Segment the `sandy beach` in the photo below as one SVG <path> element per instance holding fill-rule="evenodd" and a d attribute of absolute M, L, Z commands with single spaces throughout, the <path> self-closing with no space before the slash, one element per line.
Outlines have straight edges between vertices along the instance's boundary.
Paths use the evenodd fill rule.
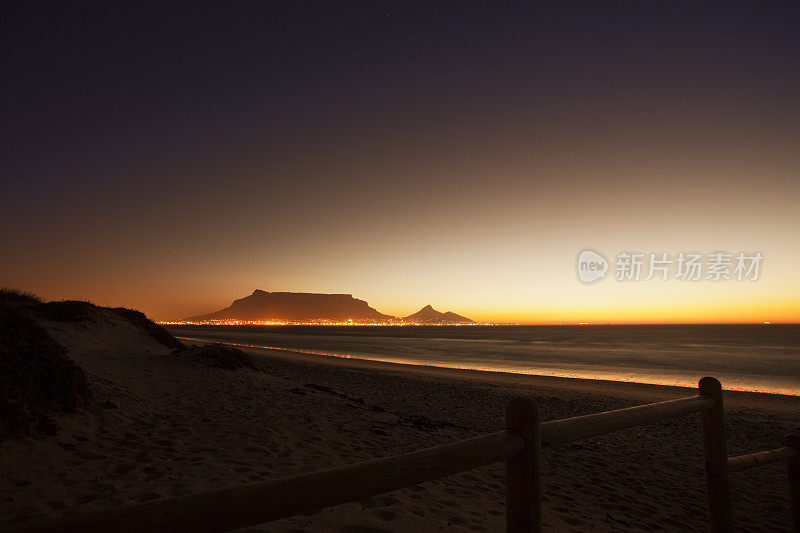
<path fill-rule="evenodd" d="M 71 325 L 44 323 L 50 333 L 69 350 L 69 355 L 87 371 L 95 398 L 91 406 L 60 418 L 61 431 L 54 437 L 43 436 L 0 442 L 0 524 L 10 525 L 276 478 L 410 451 L 502 429 L 504 405 L 510 397 L 523 396 L 539 401 L 545 421 L 690 395 L 693 389 L 423 367 L 250 349 L 259 369 L 223 370 L 180 357 L 122 319 L 106 323 Z M 699 416 L 694 415 L 544 450 L 544 529 L 554 531 L 704 531 L 707 527 Z M 497 464 L 441 480 L 344 505 L 251 528 L 258 531 L 504 531 L 504 465 Z M 725 395 L 729 454 L 733 455 L 781 446 L 784 435 L 800 429 L 800 397 L 734 392 Z M 788 529 L 788 501 L 785 469 L 779 464 L 732 476 L 734 518 L 741 531 L 783 531 Z"/>

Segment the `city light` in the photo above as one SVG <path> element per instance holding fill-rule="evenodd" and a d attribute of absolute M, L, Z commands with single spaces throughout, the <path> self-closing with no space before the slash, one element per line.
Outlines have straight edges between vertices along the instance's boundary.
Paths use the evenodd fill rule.
<path fill-rule="evenodd" d="M 159 321 L 158 324 L 171 326 L 186 325 L 215 326 L 515 326 L 519 323 L 475 322 L 451 323 L 443 323 L 409 322 L 401 320 L 387 321 L 360 321 L 353 320 L 339 321 L 329 320 L 291 321 L 274 319 L 262 320 L 240 320 L 231 319 L 227 320 L 216 320 L 194 321 L 181 320 L 167 321 Z"/>

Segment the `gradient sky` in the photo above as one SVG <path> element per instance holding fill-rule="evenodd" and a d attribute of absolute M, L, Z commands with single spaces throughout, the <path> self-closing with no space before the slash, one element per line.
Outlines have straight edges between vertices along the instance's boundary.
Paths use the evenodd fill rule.
<path fill-rule="evenodd" d="M 48 299 L 77 298 L 140 309 L 160 320 L 216 310 L 255 290 L 353 293 L 386 314 L 407 315 L 427 303 L 477 319 L 526 323 L 593 322 L 800 321 L 800 149 L 800 9 L 796 3 L 511 3 L 480 7 L 475 3 L 336 2 L 190 3 L 165 6 L 7 2 L 2 6 L 3 127 L 0 131 L 0 284 L 30 290 Z M 757 282 L 578 282 L 574 259 L 587 246 L 613 258 L 618 252 L 759 251 L 766 257 Z"/>

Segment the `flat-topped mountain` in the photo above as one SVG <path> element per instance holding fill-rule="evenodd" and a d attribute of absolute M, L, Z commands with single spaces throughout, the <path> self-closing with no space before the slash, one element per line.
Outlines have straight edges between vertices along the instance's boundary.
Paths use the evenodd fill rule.
<path fill-rule="evenodd" d="M 230 306 L 216 312 L 188 318 L 189 321 L 232 320 L 252 321 L 317 322 L 321 321 L 344 322 L 351 320 L 355 322 L 387 322 L 397 318 L 378 312 L 365 301 L 353 298 L 351 294 L 331 294 L 276 292 L 268 292 L 256 289 L 250 296 L 235 300 Z"/>
<path fill-rule="evenodd" d="M 431 305 L 427 305 L 418 312 L 403 318 L 403 322 L 409 322 L 423 324 L 464 324 L 475 323 L 470 319 L 452 312 L 448 312 L 442 313 L 434 309 Z"/>
<path fill-rule="evenodd" d="M 215 312 L 186 318 L 185 320 L 192 322 L 233 320 L 247 322 L 289 322 L 324 323 L 328 322 L 381 323 L 447 324 L 469 324 L 474 322 L 470 319 L 451 312 L 442 313 L 437 311 L 429 304 L 416 313 L 403 318 L 384 314 L 369 306 L 366 301 L 353 298 L 351 294 L 325 294 L 315 293 L 269 292 L 256 289 L 251 295 L 233 301 L 230 306 Z"/>

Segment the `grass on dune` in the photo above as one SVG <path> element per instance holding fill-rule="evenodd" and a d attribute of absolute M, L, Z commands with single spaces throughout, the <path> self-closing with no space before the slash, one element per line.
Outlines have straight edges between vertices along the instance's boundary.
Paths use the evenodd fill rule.
<path fill-rule="evenodd" d="M 66 350 L 32 319 L 17 307 L 0 304 L 0 440 L 8 436 L 21 437 L 40 432 L 52 434 L 58 429 L 51 415 L 71 411 L 90 400 L 90 392 L 84 371 L 66 356 Z"/>
<path fill-rule="evenodd" d="M 72 300 L 46 302 L 31 293 L 5 288 L 0 290 L 0 440 L 7 437 L 21 437 L 38 433 L 54 433 L 58 428 L 53 416 L 71 411 L 89 401 L 90 393 L 85 372 L 67 356 L 67 352 L 38 322 L 42 320 L 72 323 L 87 322 L 102 322 L 110 312 L 145 332 L 158 342 L 176 351 L 186 351 L 186 346 L 171 335 L 167 330 L 151 321 L 141 312 L 124 308 L 103 308 L 89 302 Z M 237 368 L 248 365 L 249 358 L 224 350 L 202 350 L 201 356 L 222 368 Z"/>
<path fill-rule="evenodd" d="M 183 357 L 186 357 L 198 360 L 210 366 L 230 370 L 234 370 L 240 368 L 255 368 L 255 364 L 251 357 L 242 350 L 219 343 L 212 343 L 201 346 L 193 346 L 179 354 Z"/>

